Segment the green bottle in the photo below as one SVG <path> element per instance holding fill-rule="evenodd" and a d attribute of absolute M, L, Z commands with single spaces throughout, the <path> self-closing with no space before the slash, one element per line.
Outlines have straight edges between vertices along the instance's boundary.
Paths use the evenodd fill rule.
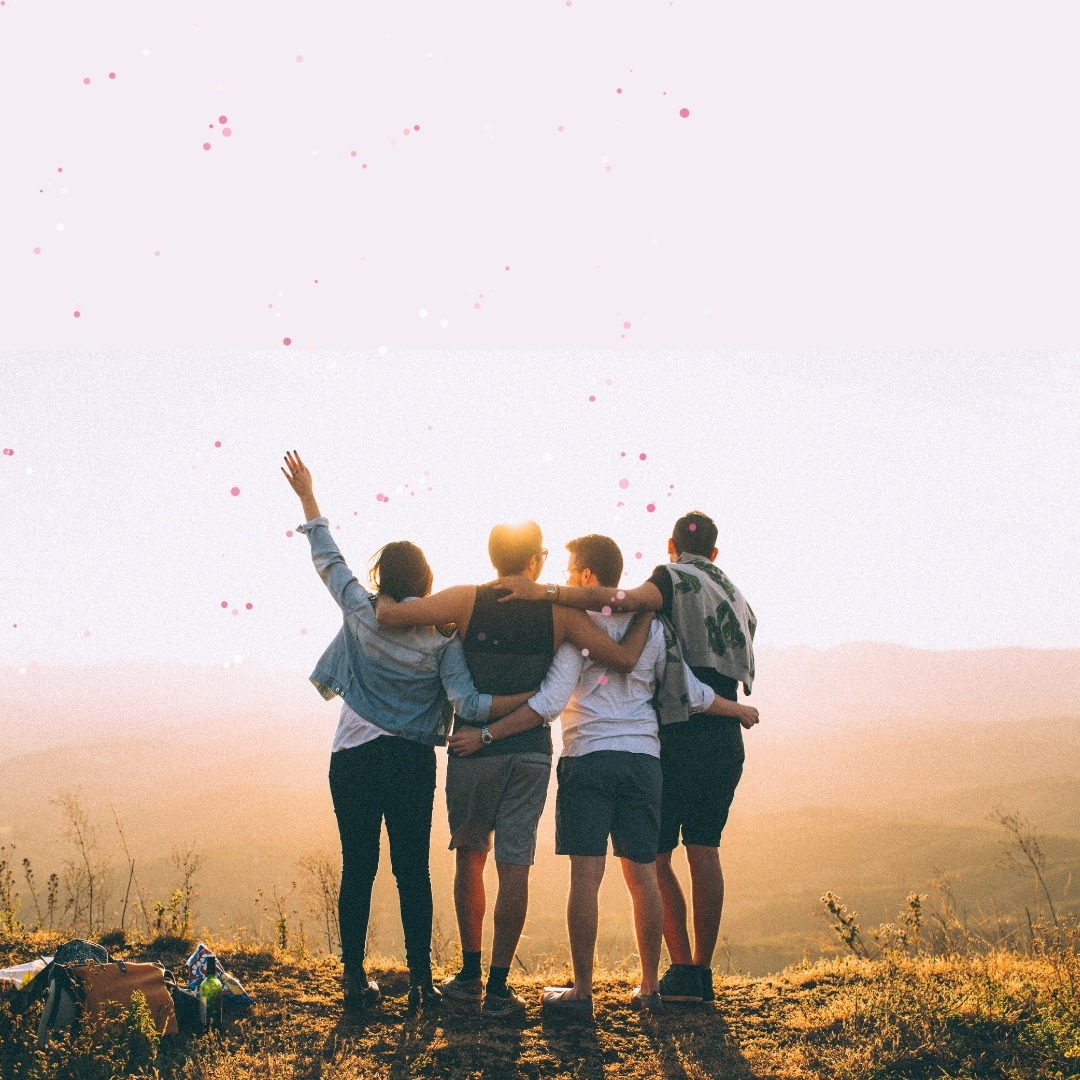
<path fill-rule="evenodd" d="M 203 1030 L 220 1029 L 221 1023 L 223 986 L 216 974 L 216 960 L 215 956 L 208 956 L 206 962 L 206 974 L 198 989 L 199 1001 L 200 1021 Z"/>

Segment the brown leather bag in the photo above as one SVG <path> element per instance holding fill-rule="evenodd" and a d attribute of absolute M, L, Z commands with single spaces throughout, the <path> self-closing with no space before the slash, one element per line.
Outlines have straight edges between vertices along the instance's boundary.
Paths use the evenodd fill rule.
<path fill-rule="evenodd" d="M 105 1004 L 111 1002 L 128 1005 L 137 991 L 144 995 L 152 1019 L 159 1035 L 176 1034 L 178 1029 L 173 1002 L 164 979 L 164 968 L 155 963 L 135 963 L 123 961 L 113 961 L 107 964 L 72 965 L 71 974 L 82 987 L 81 1018 L 83 1025 L 93 1022 L 101 1013 Z"/>

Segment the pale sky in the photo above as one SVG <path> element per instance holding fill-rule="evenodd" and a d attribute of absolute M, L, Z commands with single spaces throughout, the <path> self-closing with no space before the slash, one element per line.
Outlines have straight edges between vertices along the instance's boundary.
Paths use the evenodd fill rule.
<path fill-rule="evenodd" d="M 346 555 L 359 571 L 382 541 L 410 536 L 427 549 L 440 585 L 487 579 L 486 535 L 493 520 L 534 516 L 544 528 L 558 580 L 566 539 L 596 529 L 622 543 L 634 584 L 660 559 L 677 514 L 699 507 L 720 521 L 720 561 L 756 607 L 762 642 L 822 646 L 863 638 L 925 647 L 1080 646 L 1076 451 L 1080 410 L 1080 152 L 1074 132 L 1080 11 L 1072 2 L 769 3 L 682 0 L 352 4 L 6 0 L 0 7 L 1 142 L 0 195 L 0 499 L 6 525 L 0 561 L 0 663 L 108 662 L 134 658 L 231 663 L 238 657 L 308 668 L 337 623 L 292 529 L 300 514 L 276 465 L 286 448 L 304 452 Z"/>
<path fill-rule="evenodd" d="M 298 448 L 313 471 L 317 496 L 348 561 L 362 576 L 371 554 L 386 540 L 412 538 L 426 550 L 439 586 L 490 579 L 485 540 L 492 522 L 535 517 L 552 554 L 544 578 L 561 582 L 567 539 L 595 530 L 615 537 L 628 560 L 624 583 L 637 584 L 662 560 L 674 518 L 695 507 L 714 515 L 720 526 L 718 561 L 741 587 L 758 613 L 760 643 L 826 646 L 858 639 L 925 647 L 1080 646 L 1076 445 L 1080 445 L 1080 384 L 1075 357 L 1044 355 L 881 354 L 862 356 L 620 352 L 352 353 L 6 354 L 0 361 L 5 396 L 0 431 L 0 494 L 7 522 L 0 573 L 0 662 L 13 665 L 143 659 L 222 663 L 242 658 L 309 669 L 338 624 L 337 608 L 318 582 L 301 535 L 285 536 L 301 521 L 300 504 L 277 469 L 284 450 Z"/>

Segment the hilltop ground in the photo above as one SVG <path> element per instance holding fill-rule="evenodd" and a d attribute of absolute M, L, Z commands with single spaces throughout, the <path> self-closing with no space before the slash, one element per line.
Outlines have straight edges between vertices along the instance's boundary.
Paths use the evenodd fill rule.
<path fill-rule="evenodd" d="M 544 983 L 563 983 L 563 970 L 514 980 L 530 1007 L 522 1025 L 483 1021 L 476 1012 L 449 1009 L 409 1016 L 406 1007 L 407 973 L 393 964 L 372 966 L 385 1000 L 363 1019 L 344 1018 L 340 1008 L 340 966 L 335 959 L 312 959 L 214 942 L 229 968 L 242 979 L 256 1003 L 249 1017 L 233 1024 L 221 1038 L 172 1040 L 161 1046 L 154 1068 L 133 1071 L 108 1052 L 95 1058 L 84 1046 L 56 1045 L 45 1055 L 35 1055 L 28 1046 L 35 1009 L 14 1020 L 6 1004 L 0 1004 L 0 1070 L 4 1080 L 90 1080 L 135 1075 L 174 1080 L 257 1080 L 433 1077 L 459 1080 L 539 1078 L 703 1080 L 708 1077 L 789 1080 L 878 1077 L 989 1077 L 1013 1080 L 1080 1076 L 1080 968 L 1075 951 L 1065 949 L 1034 958 L 1005 954 L 949 958 L 893 955 L 874 962 L 851 958 L 802 965 L 766 978 L 719 976 L 716 1008 L 672 1007 L 659 1017 L 641 1017 L 628 1007 L 633 981 L 628 971 L 608 971 L 598 980 L 595 1024 L 552 1023 L 540 1017 L 539 998 Z M 0 964 L 28 957 L 47 944 L 40 935 L 0 940 Z M 131 954 L 177 964 L 187 943 L 129 949 Z"/>

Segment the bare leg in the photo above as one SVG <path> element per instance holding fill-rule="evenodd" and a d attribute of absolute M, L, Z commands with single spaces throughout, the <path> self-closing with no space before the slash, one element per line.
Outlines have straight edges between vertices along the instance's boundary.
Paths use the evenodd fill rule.
<path fill-rule="evenodd" d="M 462 952 L 480 952 L 482 945 L 483 924 L 486 908 L 486 898 L 483 873 L 488 852 L 457 848 L 454 887 L 454 898 Z"/>
<path fill-rule="evenodd" d="M 650 995 L 658 992 L 658 972 L 664 919 L 655 863 L 644 864 L 623 858 L 621 862 L 625 880 L 632 899 L 638 952 L 642 971 L 640 989 L 641 995 Z"/>
<path fill-rule="evenodd" d="M 571 856 L 571 872 L 567 908 L 567 922 L 574 976 L 574 986 L 563 995 L 564 1000 L 591 998 L 593 967 L 598 925 L 598 893 L 605 872 L 606 856 Z"/>
<path fill-rule="evenodd" d="M 529 866 L 496 862 L 499 884 L 494 914 L 494 933 L 491 957 L 491 966 L 510 968 L 527 914 L 528 896 Z"/>
<path fill-rule="evenodd" d="M 687 844 L 686 849 L 691 874 L 694 935 L 694 964 L 703 967 L 711 967 L 720 925 L 724 899 L 724 882 L 718 848 Z"/>
<path fill-rule="evenodd" d="M 656 861 L 656 872 L 663 910 L 663 935 L 672 964 L 689 965 L 693 963 L 687 927 L 687 906 L 682 888 L 671 864 L 672 852 L 658 854 Z"/>

